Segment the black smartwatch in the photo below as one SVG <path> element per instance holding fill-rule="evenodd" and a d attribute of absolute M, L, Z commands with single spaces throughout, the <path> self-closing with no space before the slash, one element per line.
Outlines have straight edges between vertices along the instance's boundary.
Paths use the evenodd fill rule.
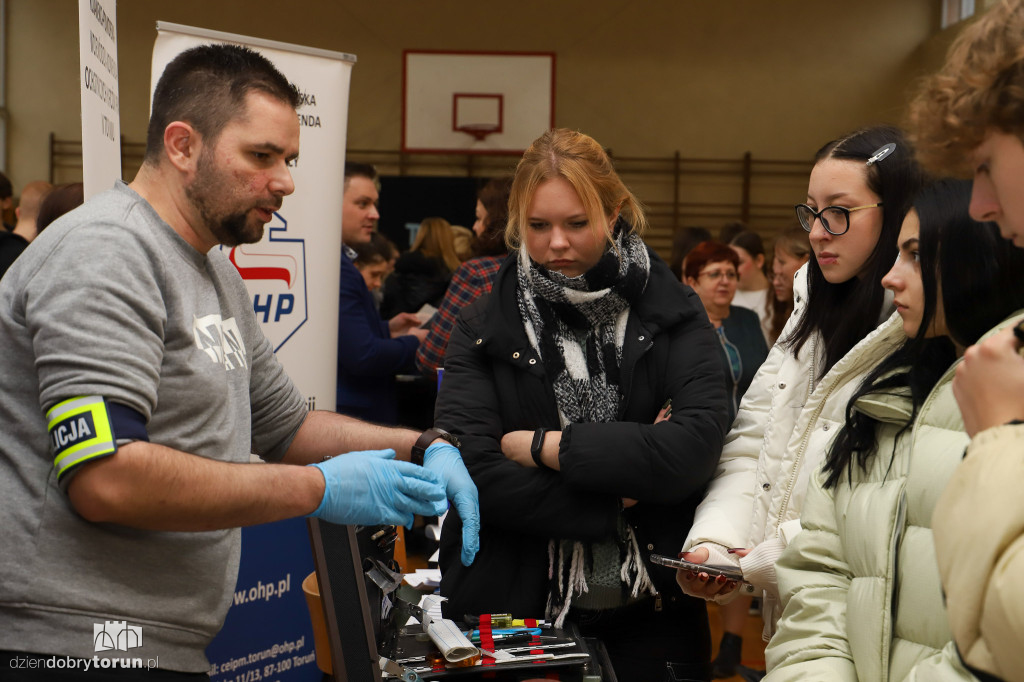
<path fill-rule="evenodd" d="M 445 440 L 457 448 L 461 446 L 459 439 L 452 434 L 446 431 L 435 427 L 427 430 L 422 433 L 412 447 L 411 452 L 411 462 L 423 467 L 424 461 L 425 451 L 432 442 L 439 438 Z"/>
<path fill-rule="evenodd" d="M 543 448 L 545 436 L 548 430 L 544 428 L 538 428 L 534 433 L 534 435 L 530 450 L 533 460 L 539 468 L 548 469 L 550 468 L 542 460 L 541 455 Z"/>

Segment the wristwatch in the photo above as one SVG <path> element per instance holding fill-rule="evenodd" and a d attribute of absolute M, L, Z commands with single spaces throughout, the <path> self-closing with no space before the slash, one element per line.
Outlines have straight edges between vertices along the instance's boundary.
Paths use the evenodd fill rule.
<path fill-rule="evenodd" d="M 424 461 L 425 451 L 432 442 L 439 438 L 445 440 L 457 448 L 462 447 L 459 439 L 454 435 L 444 430 L 434 427 L 423 432 L 412 447 L 411 452 L 411 462 L 423 467 Z"/>

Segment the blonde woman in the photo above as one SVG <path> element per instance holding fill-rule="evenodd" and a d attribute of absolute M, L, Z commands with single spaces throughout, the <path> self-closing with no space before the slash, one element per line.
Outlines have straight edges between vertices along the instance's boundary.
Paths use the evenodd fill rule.
<path fill-rule="evenodd" d="M 449 222 L 441 217 L 430 217 L 422 221 L 411 248 L 396 261 L 394 271 L 385 282 L 380 314 L 386 319 L 403 312 L 415 313 L 426 304 L 436 307 L 440 304 L 453 273 L 462 263 L 455 250 L 454 233 Z"/>
<path fill-rule="evenodd" d="M 719 346 L 700 301 L 639 238 L 647 222 L 638 202 L 618 177 L 601 145 L 585 134 L 556 128 L 535 141 L 519 163 L 511 193 L 507 238 L 515 253 L 499 270 L 490 295 L 463 309 L 449 344 L 437 410 L 437 425 L 457 435 L 484 508 L 481 550 L 470 569 L 458 562 L 460 519 L 451 513 L 446 520 L 441 545 L 442 591 L 449 615 L 501 612 L 575 622 L 584 634 L 604 640 L 619 680 L 709 679 L 710 640 L 705 603 L 679 593 L 672 570 L 650 563 L 651 552 L 675 555 L 716 463 L 726 424 L 727 408 Z M 671 399 L 671 414 L 661 409 Z"/>

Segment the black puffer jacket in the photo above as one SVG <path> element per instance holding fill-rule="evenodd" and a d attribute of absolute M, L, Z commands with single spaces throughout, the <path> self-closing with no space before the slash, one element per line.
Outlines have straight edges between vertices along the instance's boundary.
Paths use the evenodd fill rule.
<path fill-rule="evenodd" d="M 648 287 L 630 311 L 623 350 L 622 373 L 625 398 L 617 422 L 572 424 L 562 432 L 559 472 L 521 466 L 505 458 L 499 449 L 502 435 L 513 430 L 560 429 L 553 388 L 526 336 L 517 305 L 515 256 L 509 258 L 498 273 L 492 293 L 463 310 L 447 349 L 445 374 L 436 407 L 435 424 L 462 438 L 462 456 L 479 490 L 481 518 L 480 550 L 472 567 L 459 562 L 461 521 L 454 511 L 447 516 L 441 548 L 442 594 L 448 598 L 445 613 L 453 617 L 491 612 L 511 612 L 517 617 L 543 617 L 548 587 L 548 540 L 552 538 L 594 541 L 611 537 L 623 497 L 640 501 L 625 512 L 665 606 L 703 613 L 705 604 L 684 596 L 675 582 L 675 570 L 649 563 L 650 552 L 676 556 L 686 536 L 694 514 L 718 461 L 727 424 L 727 400 L 723 384 L 719 345 L 699 298 L 690 288 L 679 283 L 653 252 Z M 674 401 L 671 421 L 652 424 L 667 397 Z"/>

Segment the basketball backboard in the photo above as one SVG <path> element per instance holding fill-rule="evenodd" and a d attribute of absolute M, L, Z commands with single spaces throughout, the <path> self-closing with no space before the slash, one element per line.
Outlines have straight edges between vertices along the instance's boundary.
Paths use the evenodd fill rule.
<path fill-rule="evenodd" d="M 453 52 L 408 50 L 404 52 L 402 150 L 408 152 L 447 153 L 498 153 L 521 154 L 531 142 L 554 125 L 555 57 L 553 53 Z"/>

